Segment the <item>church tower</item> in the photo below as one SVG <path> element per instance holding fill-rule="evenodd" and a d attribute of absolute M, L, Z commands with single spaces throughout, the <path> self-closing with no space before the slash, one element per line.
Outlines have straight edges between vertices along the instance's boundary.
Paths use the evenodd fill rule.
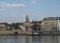
<path fill-rule="evenodd" d="M 28 15 L 26 15 L 25 24 L 24 22 L 25 28 L 25 30 L 30 33 L 31 33 L 31 28 L 32 26 L 29 19 Z"/>
<path fill-rule="evenodd" d="M 28 14 L 26 17 L 26 21 L 24 22 L 29 23 L 30 22 L 29 19 Z"/>

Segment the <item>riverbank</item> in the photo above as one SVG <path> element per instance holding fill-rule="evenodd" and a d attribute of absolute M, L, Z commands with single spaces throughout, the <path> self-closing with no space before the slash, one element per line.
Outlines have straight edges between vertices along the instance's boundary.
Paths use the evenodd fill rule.
<path fill-rule="evenodd" d="M 60 36 L 60 34 L 0 34 L 0 36 L 6 36 L 4 35 L 11 36 Z"/>
<path fill-rule="evenodd" d="M 0 35 L 23 35 L 34 36 L 53 36 L 60 35 L 60 31 L 56 32 L 48 32 L 48 31 L 40 33 L 33 33 L 25 31 L 0 31 Z"/>

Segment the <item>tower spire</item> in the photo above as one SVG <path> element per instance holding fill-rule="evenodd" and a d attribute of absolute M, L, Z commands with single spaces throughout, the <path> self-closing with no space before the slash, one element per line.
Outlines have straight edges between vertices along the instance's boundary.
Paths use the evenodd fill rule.
<path fill-rule="evenodd" d="M 30 22 L 29 19 L 28 15 L 26 15 L 26 21 L 24 22 L 29 23 Z"/>

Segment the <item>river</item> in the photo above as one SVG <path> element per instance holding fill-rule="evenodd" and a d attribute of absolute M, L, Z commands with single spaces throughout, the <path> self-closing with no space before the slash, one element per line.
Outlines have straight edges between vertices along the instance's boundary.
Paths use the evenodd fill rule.
<path fill-rule="evenodd" d="M 5 36 L 0 35 L 0 43 L 60 43 L 60 36 L 21 36 L 23 35 L 19 36 L 21 35 L 16 36 L 12 35 L 3 35 Z"/>

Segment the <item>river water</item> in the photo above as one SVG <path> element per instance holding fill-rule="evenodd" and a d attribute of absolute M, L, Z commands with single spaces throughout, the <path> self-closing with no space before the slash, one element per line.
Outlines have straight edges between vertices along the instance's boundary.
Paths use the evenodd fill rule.
<path fill-rule="evenodd" d="M 21 35 L 16 36 L 12 35 L 8 36 L 10 35 L 6 35 L 4 36 L 0 35 L 0 43 L 60 43 L 60 36 L 21 36 L 23 35 L 19 36 Z"/>

